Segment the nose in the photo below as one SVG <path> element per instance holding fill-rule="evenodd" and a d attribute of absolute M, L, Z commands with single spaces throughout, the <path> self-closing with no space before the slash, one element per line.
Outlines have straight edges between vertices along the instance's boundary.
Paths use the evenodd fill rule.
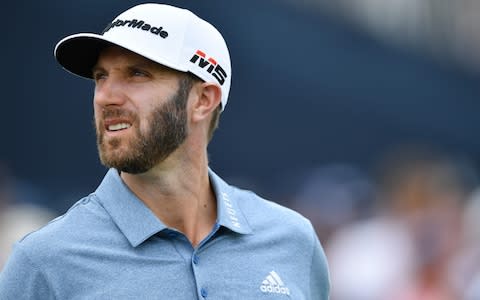
<path fill-rule="evenodd" d="M 121 82 L 113 77 L 108 77 L 103 79 L 99 82 L 97 82 L 95 86 L 94 101 L 95 104 L 102 107 L 111 106 L 122 106 L 125 102 L 126 96 L 123 90 Z"/>

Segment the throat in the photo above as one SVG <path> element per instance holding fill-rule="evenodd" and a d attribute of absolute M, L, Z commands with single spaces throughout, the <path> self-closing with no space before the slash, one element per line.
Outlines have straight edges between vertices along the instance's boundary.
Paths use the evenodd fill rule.
<path fill-rule="evenodd" d="M 138 174 L 131 174 L 122 172 L 121 177 L 134 194 L 149 208 L 158 219 L 168 227 L 177 230 L 185 235 L 194 247 L 196 246 L 210 234 L 214 228 L 217 217 L 217 203 L 215 194 L 210 182 L 207 167 L 200 172 L 190 169 L 185 169 L 169 168 L 164 165 L 153 168 L 146 173 Z"/>
<path fill-rule="evenodd" d="M 189 210 L 180 215 L 178 215 L 176 219 L 172 213 L 167 216 L 163 214 L 157 214 L 157 217 L 167 226 L 175 229 L 183 233 L 194 247 L 198 246 L 212 231 L 215 227 L 217 211 L 216 210 L 216 204 L 213 200 L 212 203 L 199 203 L 196 210 Z"/>

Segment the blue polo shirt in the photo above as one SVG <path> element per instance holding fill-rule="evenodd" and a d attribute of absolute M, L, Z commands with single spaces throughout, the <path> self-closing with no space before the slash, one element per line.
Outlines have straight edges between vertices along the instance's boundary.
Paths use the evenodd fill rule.
<path fill-rule="evenodd" d="M 195 249 L 181 232 L 165 226 L 126 186 L 116 170 L 110 169 L 95 192 L 77 202 L 62 216 L 57 218 L 39 230 L 28 235 L 15 245 L 13 253 L 0 275 L 0 300 L 37 299 L 173 299 L 177 300 L 208 299 L 224 300 L 229 299 L 301 299 L 321 300 L 328 299 L 329 289 L 329 279 L 325 255 L 310 222 L 296 212 L 261 198 L 253 193 L 230 186 L 210 170 L 210 178 L 218 203 L 217 222 L 209 235 Z"/>

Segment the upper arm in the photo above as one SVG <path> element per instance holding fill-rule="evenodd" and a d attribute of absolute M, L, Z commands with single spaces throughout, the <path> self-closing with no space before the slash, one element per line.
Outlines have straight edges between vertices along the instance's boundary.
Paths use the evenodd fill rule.
<path fill-rule="evenodd" d="M 55 299 L 53 292 L 49 285 L 48 281 L 41 269 L 30 259 L 22 248 L 22 244 L 17 244 L 0 274 L 0 299 L 13 300 L 32 299 Z"/>

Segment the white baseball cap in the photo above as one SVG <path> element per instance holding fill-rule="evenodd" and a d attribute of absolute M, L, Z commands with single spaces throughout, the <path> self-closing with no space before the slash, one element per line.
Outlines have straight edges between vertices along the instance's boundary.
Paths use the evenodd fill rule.
<path fill-rule="evenodd" d="M 231 82 L 231 65 L 229 52 L 224 39 L 216 28 L 188 10 L 162 4 L 147 3 L 135 6 L 125 11 L 115 18 L 105 29 L 102 34 L 82 33 L 67 36 L 56 45 L 54 52 L 55 58 L 66 70 L 76 75 L 92 79 L 92 68 L 96 64 L 100 50 L 109 45 L 118 45 L 153 61 L 173 69 L 183 72 L 191 72 L 206 82 L 211 82 L 219 85 L 222 92 L 221 104 L 223 110 L 227 103 Z"/>

